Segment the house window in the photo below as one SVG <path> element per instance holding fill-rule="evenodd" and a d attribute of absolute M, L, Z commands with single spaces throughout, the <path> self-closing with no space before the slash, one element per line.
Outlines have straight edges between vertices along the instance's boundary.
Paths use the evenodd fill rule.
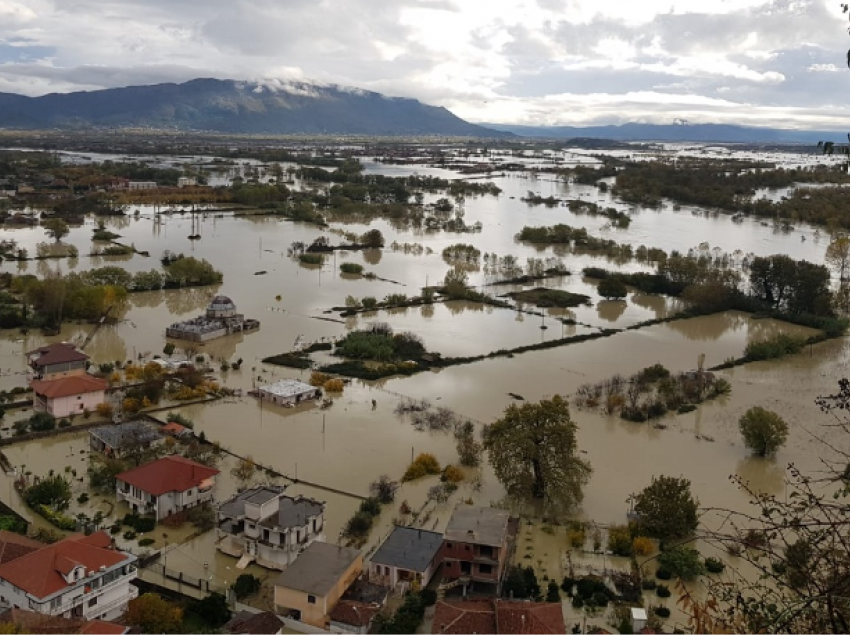
<path fill-rule="evenodd" d="M 51 600 L 50 604 L 50 608 L 51 610 L 55 610 L 59 608 L 61 604 L 61 596 L 55 598 Z"/>
<path fill-rule="evenodd" d="M 447 542 L 446 546 L 448 549 L 452 549 L 453 548 L 453 544 L 451 542 Z"/>
<path fill-rule="evenodd" d="M 470 551 L 471 550 L 471 546 L 467 544 L 467 545 L 464 546 L 464 550 L 466 551 Z"/>
<path fill-rule="evenodd" d="M 492 574 L 492 565 L 488 564 L 480 564 L 478 567 L 480 575 L 481 574 Z"/>
<path fill-rule="evenodd" d="M 316 604 L 316 597 L 313 595 L 309 595 L 308 594 L 307 599 L 308 604 Z"/>
<path fill-rule="evenodd" d="M 88 607 L 92 607 L 96 605 L 98 601 L 98 597 L 92 597 L 88 602 Z"/>

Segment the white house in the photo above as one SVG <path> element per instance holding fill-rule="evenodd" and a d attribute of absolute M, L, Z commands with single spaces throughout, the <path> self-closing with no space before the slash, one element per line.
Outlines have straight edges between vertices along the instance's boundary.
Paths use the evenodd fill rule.
<path fill-rule="evenodd" d="M 260 399 L 268 401 L 276 404 L 289 406 L 301 403 L 310 400 L 321 398 L 321 389 L 293 379 L 289 379 L 278 381 L 269 385 L 259 386 L 258 391 Z"/>
<path fill-rule="evenodd" d="M 27 352 L 29 384 L 34 393 L 33 408 L 35 412 L 46 412 L 58 418 L 94 411 L 98 404 L 105 402 L 108 384 L 106 380 L 87 374 L 88 356 L 76 349 L 74 345 L 67 343 L 57 343 Z"/>
<path fill-rule="evenodd" d="M 248 556 L 264 567 L 275 569 L 284 569 L 309 545 L 315 540 L 324 541 L 324 503 L 300 496 L 290 497 L 283 494 L 283 488 L 276 486 L 259 486 L 240 493 L 218 506 L 218 550 L 236 557 Z"/>
<path fill-rule="evenodd" d="M 369 577 L 371 582 L 394 588 L 399 582 L 411 582 L 415 580 L 423 587 L 428 584 L 440 563 L 440 551 L 442 544 L 443 534 L 410 527 L 396 526 L 371 559 L 369 567 Z"/>
<path fill-rule="evenodd" d="M 179 177 L 177 185 L 181 188 L 185 187 L 189 187 L 196 186 L 197 182 L 196 178 L 190 177 Z"/>
<path fill-rule="evenodd" d="M 159 188 L 158 187 L 157 183 L 152 181 L 129 181 L 127 184 L 127 189 L 132 190 L 146 190 Z"/>
<path fill-rule="evenodd" d="M 115 549 L 111 537 L 104 532 L 97 532 L 88 536 L 72 535 L 56 543 L 44 546 L 2 563 L 0 567 L 0 608 L 23 608 L 43 614 L 88 620 L 115 620 L 125 612 L 129 601 L 138 596 L 138 589 L 130 583 L 136 578 L 135 556 Z"/>
<path fill-rule="evenodd" d="M 126 501 L 135 513 L 154 515 L 157 520 L 204 503 L 212 502 L 215 477 L 220 471 L 179 456 L 172 455 L 121 473 L 116 476 L 116 497 L 118 501 Z"/>

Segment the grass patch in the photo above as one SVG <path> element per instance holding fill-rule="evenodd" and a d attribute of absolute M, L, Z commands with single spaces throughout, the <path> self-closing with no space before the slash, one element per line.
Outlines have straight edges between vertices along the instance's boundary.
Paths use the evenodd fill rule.
<path fill-rule="evenodd" d="M 566 291 L 549 289 L 544 287 L 537 288 L 509 293 L 505 295 L 516 301 L 526 303 L 533 304 L 538 307 L 545 308 L 551 307 L 566 308 L 575 307 L 590 303 L 590 297 L 582 294 L 578 294 Z"/>

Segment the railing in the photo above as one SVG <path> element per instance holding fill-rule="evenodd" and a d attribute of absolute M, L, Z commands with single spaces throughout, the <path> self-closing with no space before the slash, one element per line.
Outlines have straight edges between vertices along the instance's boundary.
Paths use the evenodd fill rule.
<path fill-rule="evenodd" d="M 104 593 L 121 585 L 125 585 L 135 578 L 136 574 L 135 567 L 132 571 L 108 583 L 74 598 L 55 609 L 51 608 L 49 612 L 53 615 L 63 614 L 76 606 L 87 602 L 93 598 L 104 594 Z M 135 590 L 137 595 L 138 591 L 134 586 L 130 585 L 131 591 Z M 88 584 L 84 587 L 91 587 Z M 127 597 L 124 597 L 126 603 Z"/>
<path fill-rule="evenodd" d="M 138 597 L 139 591 L 135 586 L 130 585 L 130 590 L 128 594 L 112 601 L 104 605 L 96 605 L 90 608 L 87 607 L 83 609 L 83 614 L 87 617 L 93 615 L 97 615 L 99 616 L 107 613 L 120 606 L 125 605 L 130 601 Z"/>

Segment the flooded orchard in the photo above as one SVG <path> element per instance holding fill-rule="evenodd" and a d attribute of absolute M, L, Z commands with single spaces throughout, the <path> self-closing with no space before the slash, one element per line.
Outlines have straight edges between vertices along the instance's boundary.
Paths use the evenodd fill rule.
<path fill-rule="evenodd" d="M 195 421 L 195 431 L 233 453 L 222 460 L 214 499 L 221 502 L 239 487 L 231 472 L 239 457 L 247 457 L 285 476 L 273 478 L 293 492 L 326 501 L 327 538 L 334 542 L 375 479 L 384 474 L 397 481 L 416 454 L 430 451 L 443 465 L 458 463 L 454 437 L 448 432 L 419 430 L 394 408 L 405 397 L 427 400 L 472 421 L 479 433 L 520 396 L 531 403 L 557 394 L 571 397 L 579 386 L 660 364 L 675 372 L 712 367 L 742 356 L 746 344 L 782 334 L 806 338 L 816 330 L 734 311 L 640 326 L 676 315 L 685 301 L 630 289 L 624 300 L 604 300 L 595 292 L 598 281 L 581 276 L 585 266 L 637 271 L 647 266 L 561 248 L 518 242 L 514 236 L 524 227 L 564 223 L 619 242 L 678 251 L 699 250 L 762 256 L 780 253 L 822 264 L 829 236 L 807 224 L 783 231 L 752 218 L 734 225 L 728 215 L 667 202 L 657 210 L 620 203 L 612 193 L 530 172 L 488 176 L 503 193 L 466 198 L 462 204 L 465 224 L 482 223 L 480 232 L 459 234 L 395 226 L 384 219 L 367 224 L 330 221 L 331 230 L 360 233 L 377 228 L 386 236 L 385 248 L 332 253 L 318 266 L 305 266 L 287 252 L 294 241 L 309 243 L 324 234 L 335 244 L 341 237 L 328 230 L 271 216 L 239 216 L 226 212 L 157 214 L 153 206 L 129 206 L 128 216 L 101 219 L 126 244 L 151 256 L 89 257 L 94 219 L 74 228 L 63 241 L 79 248 L 78 259 L 2 262 L 2 271 L 43 276 L 117 265 L 133 273 L 157 268 L 165 250 L 207 259 L 225 275 L 220 286 L 130 293 L 127 309 L 115 325 L 65 324 L 58 335 L 0 331 L 0 389 L 26 384 L 25 352 L 47 343 L 66 341 L 81 344 L 96 330 L 85 350 L 95 364 L 146 359 L 162 354 L 168 325 L 201 314 L 215 294 L 228 295 L 244 315 L 262 322 L 259 331 L 229 336 L 191 347 L 176 339 L 177 355 L 201 354 L 211 361 L 220 384 L 242 392 L 238 397 L 170 409 Z M 661 474 L 687 477 L 703 507 L 746 510 L 750 502 L 728 478 L 735 474 L 762 491 L 778 495 L 784 486 L 783 469 L 790 461 L 803 471 L 819 468 L 823 448 L 809 433 L 824 418 L 813 400 L 832 391 L 848 371 L 848 341 L 840 337 L 776 361 L 751 363 L 715 373 L 731 383 L 731 394 L 700 404 L 691 412 L 664 416 L 664 429 L 573 406 L 580 449 L 594 469 L 576 518 L 602 524 L 625 524 L 629 497 Z M 296 342 L 333 342 L 376 321 L 421 337 L 427 350 L 454 357 L 480 356 L 557 339 L 620 330 L 605 337 L 370 382 L 353 380 L 327 409 L 314 405 L 285 409 L 247 396 L 247 391 L 282 378 L 309 379 L 309 372 L 262 363 L 264 357 L 293 350 Z M 416 296 L 425 285 L 438 285 L 450 267 L 441 255 L 446 246 L 468 242 L 484 253 L 530 258 L 560 258 L 571 273 L 526 285 L 493 283 L 479 265 L 468 272 L 470 284 L 498 297 L 536 285 L 590 297 L 587 303 L 568 308 L 536 307 L 529 303 L 501 307 L 462 300 L 339 316 L 348 296 L 383 298 L 396 292 Z M 389 531 L 403 500 L 422 513 L 419 526 L 442 531 L 456 502 L 468 499 L 485 506 L 505 496 L 486 460 L 446 503 L 427 502 L 428 488 L 440 482 L 434 476 L 402 484 L 394 505 L 385 508 L 365 547 L 368 553 Z M 66 470 L 74 476 L 74 497 L 84 492 L 89 458 L 88 435 L 72 428 L 67 435 L 6 446 L 3 451 L 14 469 L 39 475 Z M 214 550 L 215 530 L 190 539 L 185 531 L 156 527 L 150 551 L 168 545 L 167 568 L 233 582 L 236 560 Z M 753 405 L 780 412 L 790 424 L 788 444 L 772 459 L 752 457 L 741 441 L 737 419 Z M 565 530 L 535 519 L 521 527 L 517 562 L 542 566 L 551 578 L 562 578 L 567 544 Z M 631 213 L 631 226 L 617 230 L 605 217 L 572 213 L 566 206 L 531 206 L 519 200 L 529 192 L 566 199 L 584 199 Z M 455 170 L 365 163 L 366 172 L 396 176 L 418 173 L 461 179 Z M 43 228 L 0 229 L 0 239 L 12 239 L 32 252 L 45 240 Z M 84 508 L 72 504 L 71 513 L 101 511 L 108 519 L 121 518 L 126 510 L 94 495 Z M 30 514 L 13 492 L 11 476 L 0 476 L 0 493 L 39 526 L 47 522 Z M 340 274 L 342 262 L 360 263 L 373 277 Z M 240 360 L 241 368 L 218 371 L 219 362 Z M 9 411 L 4 419 L 7 425 L 23 412 Z M 790 165 L 803 159 L 790 155 L 781 159 Z M 134 551 L 145 551 L 132 542 L 122 543 Z M 225 184 L 237 173 L 217 177 Z M 562 155 L 575 161 L 579 150 Z M 248 570 L 268 577 L 260 567 Z"/>

